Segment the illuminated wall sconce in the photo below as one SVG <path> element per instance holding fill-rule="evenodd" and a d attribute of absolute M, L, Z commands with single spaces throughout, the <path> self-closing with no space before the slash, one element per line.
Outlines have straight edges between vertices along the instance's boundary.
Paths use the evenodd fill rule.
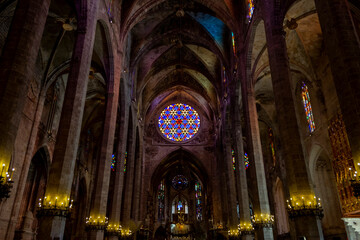
<path fill-rule="evenodd" d="M 48 195 L 43 198 L 44 199 L 41 198 L 39 199 L 37 215 L 40 217 L 45 216 L 52 216 L 69 217 L 73 206 L 73 200 L 72 200 L 67 196 L 56 196 Z"/>
<path fill-rule="evenodd" d="M 101 216 L 93 217 L 95 216 L 91 216 L 87 218 L 86 219 L 86 230 L 89 231 L 98 231 L 103 230 L 104 232 L 107 228 L 108 224 L 108 218 L 105 216 Z"/>
<path fill-rule="evenodd" d="M 229 232 L 228 233 L 229 239 L 234 240 L 240 239 L 241 236 L 240 233 L 239 229 L 231 229 L 227 231 Z"/>
<path fill-rule="evenodd" d="M 287 210 L 290 218 L 295 218 L 301 216 L 316 216 L 320 218 L 320 220 L 323 216 L 323 210 L 321 204 L 321 200 L 315 196 L 313 195 L 309 195 L 311 196 L 295 196 L 290 198 L 290 200 L 287 200 Z"/>
<path fill-rule="evenodd" d="M 252 219 L 253 226 L 256 228 L 272 228 L 274 224 L 274 216 L 269 214 L 255 214 L 254 216 L 253 214 L 251 221 Z"/>
<path fill-rule="evenodd" d="M 122 226 L 119 224 L 108 224 L 106 228 L 106 232 L 108 236 L 121 236 Z"/>
<path fill-rule="evenodd" d="M 13 175 L 15 171 L 15 168 L 11 169 L 10 173 L 6 171 L 6 165 L 4 164 L 2 164 L 2 168 L 0 176 L 0 202 L 4 199 L 6 199 L 10 197 L 11 188 L 12 188 L 14 182 L 13 181 Z"/>
<path fill-rule="evenodd" d="M 122 229 L 120 238 L 123 239 L 132 239 L 133 237 L 133 232 L 129 229 Z"/>
<path fill-rule="evenodd" d="M 238 230 L 240 231 L 240 235 L 242 236 L 247 235 L 254 235 L 254 229 L 255 231 L 253 224 L 251 223 L 240 223 L 238 226 Z"/>

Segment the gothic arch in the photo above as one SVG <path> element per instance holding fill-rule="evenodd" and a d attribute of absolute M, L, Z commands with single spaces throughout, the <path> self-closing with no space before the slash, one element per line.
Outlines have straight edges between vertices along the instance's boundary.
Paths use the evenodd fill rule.
<path fill-rule="evenodd" d="M 325 236 L 332 236 L 341 237 L 344 231 L 343 224 L 341 220 L 341 209 L 337 192 L 337 188 L 335 178 L 331 164 L 331 159 L 326 151 L 319 145 L 314 145 L 314 146 L 310 154 L 310 162 L 309 167 L 311 175 L 312 183 L 314 186 L 315 195 L 320 198 L 324 213 L 324 217 L 322 220 L 322 224 Z"/>
<path fill-rule="evenodd" d="M 278 235 L 283 235 L 289 232 L 290 230 L 288 216 L 286 210 L 285 194 L 284 189 L 283 182 L 281 181 L 279 177 L 276 180 L 275 184 L 273 187 L 274 196 L 275 208 L 275 216 L 277 231 Z"/>
<path fill-rule="evenodd" d="M 47 146 L 43 146 L 35 153 L 31 161 L 29 169 L 26 175 L 25 189 L 24 190 L 21 202 L 19 218 L 16 235 L 21 238 L 24 238 L 29 235 L 35 234 L 38 225 L 38 221 L 36 217 L 37 208 L 39 199 L 44 197 L 47 180 L 48 176 L 49 168 L 49 164 L 50 160 L 49 153 Z"/>

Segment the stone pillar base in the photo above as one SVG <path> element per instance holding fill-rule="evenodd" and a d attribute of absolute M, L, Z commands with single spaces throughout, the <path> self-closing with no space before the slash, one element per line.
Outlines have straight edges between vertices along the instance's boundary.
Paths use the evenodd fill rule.
<path fill-rule="evenodd" d="M 39 231 L 36 239 L 47 240 L 63 239 L 64 235 L 66 219 L 66 217 L 58 216 L 43 216 L 39 218 Z"/>
<path fill-rule="evenodd" d="M 299 216 L 292 219 L 293 222 L 295 227 L 296 236 L 295 240 L 301 237 L 306 237 L 306 240 L 322 240 L 324 239 L 320 219 L 316 216 Z"/>
<path fill-rule="evenodd" d="M 255 230 L 255 239 L 260 240 L 272 240 L 274 239 L 273 232 L 273 228 L 271 227 L 262 227 Z"/>
<path fill-rule="evenodd" d="M 91 240 L 103 240 L 104 238 L 104 230 L 91 230 L 93 231 L 88 231 L 88 238 L 86 239 Z"/>
<path fill-rule="evenodd" d="M 31 240 L 35 239 L 35 235 L 36 235 L 33 231 L 32 227 L 34 219 L 33 215 L 34 214 L 30 211 L 29 210 L 23 218 L 23 225 L 22 229 L 16 232 L 16 234 L 15 239 L 30 240 Z"/>

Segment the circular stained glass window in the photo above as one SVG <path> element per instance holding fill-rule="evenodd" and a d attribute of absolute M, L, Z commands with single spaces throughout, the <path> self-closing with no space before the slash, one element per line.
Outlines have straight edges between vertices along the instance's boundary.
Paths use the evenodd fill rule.
<path fill-rule="evenodd" d="M 200 118 L 198 113 L 190 106 L 186 104 L 180 103 L 169 105 L 169 106 L 162 111 L 159 117 L 158 125 L 160 130 L 165 137 L 173 141 L 179 142 L 187 140 L 191 138 L 198 132 L 200 125 Z"/>
<path fill-rule="evenodd" d="M 188 186 L 188 181 L 186 177 L 182 175 L 178 175 L 174 177 L 172 181 L 172 185 L 174 189 L 179 190 L 183 190 L 187 188 Z"/>

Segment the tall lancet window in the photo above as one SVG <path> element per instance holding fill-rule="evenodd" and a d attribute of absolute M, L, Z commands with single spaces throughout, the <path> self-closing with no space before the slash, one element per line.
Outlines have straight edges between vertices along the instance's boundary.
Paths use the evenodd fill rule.
<path fill-rule="evenodd" d="M 302 97 L 304 108 L 306 115 L 307 120 L 310 132 L 311 133 L 315 131 L 315 124 L 312 109 L 309 93 L 308 88 L 304 82 L 302 84 Z"/>
<path fill-rule="evenodd" d="M 127 151 L 125 152 L 124 163 L 124 174 L 126 172 L 127 164 Z"/>
<path fill-rule="evenodd" d="M 195 191 L 196 209 L 196 217 L 198 221 L 201 221 L 202 219 L 202 189 L 201 185 L 199 181 L 196 181 L 195 184 Z"/>
<path fill-rule="evenodd" d="M 115 172 L 116 164 L 116 159 L 115 154 L 112 154 L 111 167 L 111 171 L 114 172 Z"/>
<path fill-rule="evenodd" d="M 276 157 L 274 143 L 274 137 L 272 128 L 269 128 L 269 146 L 271 151 L 272 161 L 273 159 L 273 164 L 275 167 L 276 163 Z"/>
<path fill-rule="evenodd" d="M 109 0 L 108 11 L 107 11 L 109 19 L 109 22 L 112 23 L 113 23 L 113 4 L 114 4 L 113 0 Z"/>
<path fill-rule="evenodd" d="M 254 0 L 247 0 L 247 7 L 248 5 L 247 12 L 248 10 L 247 14 L 247 18 L 249 22 L 251 21 L 254 11 Z"/>
<path fill-rule="evenodd" d="M 235 152 L 232 148 L 232 159 L 233 169 L 235 172 L 236 168 L 236 161 L 235 156 Z"/>
<path fill-rule="evenodd" d="M 162 221 L 164 220 L 165 202 L 165 196 L 164 183 L 164 179 L 160 184 L 158 188 L 158 221 Z"/>
<path fill-rule="evenodd" d="M 235 38 L 233 31 L 231 34 L 232 36 L 232 43 L 233 51 L 234 55 L 236 55 L 236 51 Z"/>
<path fill-rule="evenodd" d="M 245 168 L 246 170 L 249 166 L 249 162 L 250 164 L 249 160 L 248 155 L 245 151 L 244 156 L 244 160 Z"/>

